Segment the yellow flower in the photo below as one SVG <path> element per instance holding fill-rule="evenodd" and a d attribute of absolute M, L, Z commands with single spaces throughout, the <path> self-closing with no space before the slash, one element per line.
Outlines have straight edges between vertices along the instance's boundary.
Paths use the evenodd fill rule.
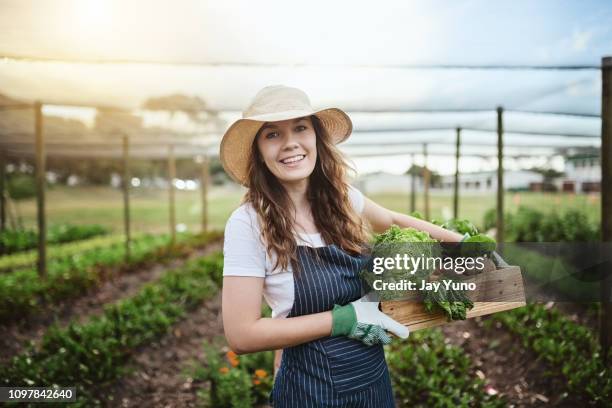
<path fill-rule="evenodd" d="M 269 374 L 265 371 L 267 370 L 260 369 L 255 370 L 255 373 L 254 373 L 257 378 L 262 379 L 264 378 Z"/>

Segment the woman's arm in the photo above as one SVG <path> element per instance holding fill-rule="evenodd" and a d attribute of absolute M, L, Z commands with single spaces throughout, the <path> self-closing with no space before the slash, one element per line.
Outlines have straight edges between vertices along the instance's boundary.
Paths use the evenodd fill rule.
<path fill-rule="evenodd" d="M 280 349 L 300 344 L 330 335 L 332 330 L 332 315 L 330 311 L 290 318 L 275 319 L 261 317 L 261 307 L 264 279 L 259 277 L 227 276 L 223 278 L 222 301 L 222 312 L 225 335 L 231 349 L 238 354 L 250 353 L 259 351 Z"/>
<path fill-rule="evenodd" d="M 375 232 L 382 232 L 389 228 L 393 223 L 401 227 L 412 227 L 419 230 L 424 231 L 429 233 L 431 237 L 437 240 L 447 242 L 459 242 L 464 236 L 455 232 L 447 230 L 429 222 L 418 219 L 414 217 L 389 210 L 381 206 L 364 196 L 365 203 L 362 215 L 370 224 Z"/>

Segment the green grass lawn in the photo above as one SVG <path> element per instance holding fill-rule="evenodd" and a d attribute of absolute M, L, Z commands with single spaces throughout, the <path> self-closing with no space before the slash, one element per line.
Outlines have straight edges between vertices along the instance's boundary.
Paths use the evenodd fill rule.
<path fill-rule="evenodd" d="M 600 221 L 600 194 L 595 195 L 555 193 L 546 193 L 524 192 L 516 193 L 506 192 L 504 199 L 504 212 L 514 212 L 521 205 L 531 207 L 547 213 L 554 210 L 561 211 L 572 208 L 583 210 L 594 221 Z M 481 226 L 484 214 L 487 210 L 496 207 L 496 194 L 488 195 L 470 195 L 460 196 L 459 205 L 459 217 L 468 219 Z M 439 195 L 430 195 L 430 217 L 445 220 L 452 217 L 453 201 L 451 194 Z M 410 197 L 406 194 L 379 194 L 369 197 L 381 205 L 399 212 L 410 212 Z M 421 194 L 416 197 L 416 210 L 424 214 L 424 198 Z"/>
<path fill-rule="evenodd" d="M 96 223 L 110 227 L 116 232 L 121 232 L 123 227 L 123 208 L 121 191 L 108 187 L 70 187 L 56 186 L 46 192 L 47 224 L 66 222 L 78 224 L 89 224 Z M 168 200 L 168 191 L 139 188 L 131 189 L 130 204 L 133 231 L 165 232 L 169 229 Z M 578 195 L 558 193 L 507 193 L 505 197 L 505 211 L 514 211 L 520 205 L 530 206 L 543 211 L 561 210 L 569 208 L 578 208 L 584 210 L 594 220 L 600 220 L 600 195 Z M 209 223 L 212 228 L 222 229 L 231 212 L 238 206 L 243 194 L 237 190 L 216 187 L 211 189 L 209 196 Z M 199 191 L 176 191 L 176 216 L 177 224 L 184 224 L 189 231 L 200 231 L 201 196 Z M 495 195 L 465 195 L 460 200 L 460 217 L 467 218 L 480 225 L 486 210 L 495 207 Z M 369 197 L 376 202 L 390 209 L 401 212 L 408 212 L 410 200 L 408 194 L 376 194 Z M 452 196 L 432 194 L 430 199 L 431 205 L 431 217 L 443 219 L 452 216 Z M 26 227 L 36 226 L 36 205 L 34 199 L 18 202 L 18 208 Z M 423 196 L 417 196 L 417 210 L 423 212 Z"/>

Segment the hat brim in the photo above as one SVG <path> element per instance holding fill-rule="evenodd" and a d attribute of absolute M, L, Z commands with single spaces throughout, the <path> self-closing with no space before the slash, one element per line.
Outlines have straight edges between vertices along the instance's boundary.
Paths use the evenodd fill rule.
<path fill-rule="evenodd" d="M 251 149 L 255 136 L 265 122 L 285 120 L 314 115 L 319 118 L 334 144 L 341 143 L 349 137 L 352 131 L 352 122 L 346 113 L 336 108 L 329 108 L 318 111 L 293 110 L 256 116 L 238 120 L 231 125 L 222 138 L 220 146 L 220 159 L 224 169 L 235 181 L 243 185 L 247 186 L 247 172 L 251 153 Z"/>

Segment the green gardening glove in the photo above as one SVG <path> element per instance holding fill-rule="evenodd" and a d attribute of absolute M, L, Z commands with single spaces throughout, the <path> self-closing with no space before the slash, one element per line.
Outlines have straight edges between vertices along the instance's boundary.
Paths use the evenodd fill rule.
<path fill-rule="evenodd" d="M 343 335 L 361 341 L 367 345 L 372 345 L 380 343 L 385 344 L 389 344 L 391 340 L 390 336 L 384 331 L 387 330 L 402 338 L 407 338 L 409 334 L 409 330 L 404 326 L 378 310 L 379 302 L 367 301 L 368 295 L 367 295 L 345 306 L 335 305 L 332 311 L 332 336 Z"/>

